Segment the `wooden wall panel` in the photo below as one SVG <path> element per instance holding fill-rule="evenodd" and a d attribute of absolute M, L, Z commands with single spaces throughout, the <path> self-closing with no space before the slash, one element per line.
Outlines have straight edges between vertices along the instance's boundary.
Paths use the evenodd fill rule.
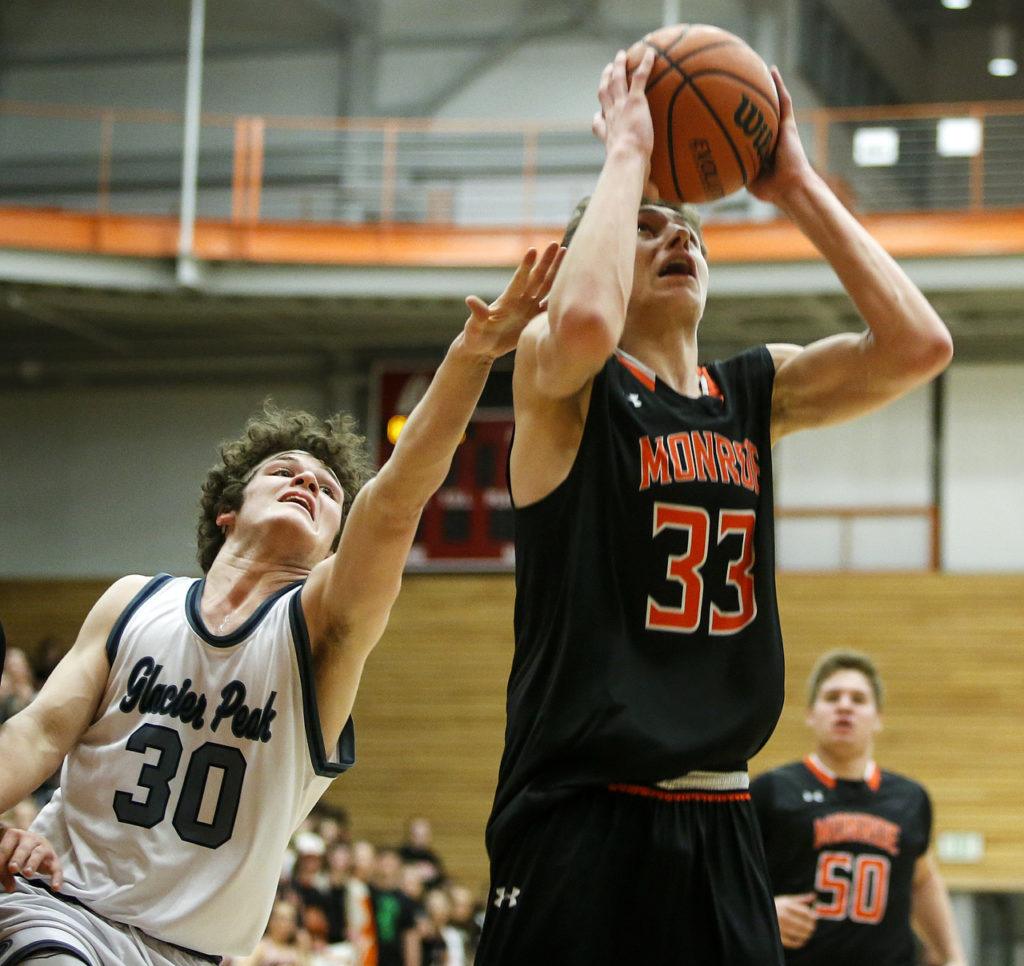
<path fill-rule="evenodd" d="M 482 836 L 492 800 L 503 742 L 505 686 L 511 662 L 514 588 L 510 576 L 408 576 L 384 637 L 369 659 L 355 708 L 358 766 L 335 782 L 327 797 L 349 808 L 356 835 L 381 844 L 398 844 L 408 818 L 421 814 L 432 819 L 436 846 L 451 870 L 475 888 L 486 889 L 487 869 Z"/>
<path fill-rule="evenodd" d="M 807 677 L 819 653 L 836 646 L 865 650 L 875 659 L 887 688 L 884 728 L 876 743 L 876 758 L 882 766 L 923 782 L 933 797 L 936 831 L 979 831 L 985 836 L 986 856 L 978 865 L 943 864 L 943 872 L 952 887 L 1024 890 L 1024 607 L 1024 575 L 887 574 L 869 575 L 791 575 L 779 577 L 780 605 L 787 649 L 787 703 L 774 736 L 750 767 L 754 772 L 806 754 L 808 733 L 803 723 Z"/>
<path fill-rule="evenodd" d="M 827 648 L 854 647 L 869 652 L 877 661 L 889 690 L 884 729 L 876 747 L 879 764 L 920 780 L 930 789 L 936 807 L 936 830 L 981 831 L 987 852 L 979 865 L 944 865 L 946 879 L 956 888 L 1024 890 L 1024 576 L 921 574 L 781 574 L 779 588 L 787 652 L 787 704 L 775 735 L 750 767 L 756 772 L 803 755 L 809 748 L 803 718 L 805 681 L 815 659 Z M 358 766 L 334 783 L 326 798 L 349 809 L 355 834 L 381 844 L 398 842 L 407 818 L 421 813 L 433 820 L 437 847 L 456 875 L 478 888 L 486 879 L 483 831 L 494 787 L 504 728 L 504 688 L 511 657 L 512 579 L 493 576 L 408 576 L 384 638 L 368 662 L 356 707 Z M 30 641 L 54 630 L 66 639 L 105 584 L 90 582 L 0 582 L 0 613 L 14 643 Z"/>
<path fill-rule="evenodd" d="M 80 627 L 90 609 L 115 578 L 108 580 L 0 580 L 0 620 L 4 627 L 9 647 L 19 647 L 33 655 L 46 637 L 53 637 L 70 647 L 74 642 Z"/>

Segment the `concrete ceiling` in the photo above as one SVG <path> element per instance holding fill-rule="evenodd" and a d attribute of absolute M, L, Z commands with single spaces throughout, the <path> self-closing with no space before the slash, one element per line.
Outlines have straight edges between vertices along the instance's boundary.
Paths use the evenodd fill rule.
<path fill-rule="evenodd" d="M 103 267 L 97 263 L 93 284 L 40 284 L 25 280 L 0 284 L 0 384 L 9 390 L 60 384 L 104 384 L 170 382 L 321 373 L 330 368 L 364 372 L 372 358 L 423 353 L 436 357 L 461 326 L 466 314 L 462 299 L 468 292 L 491 298 L 505 281 L 503 271 L 469 269 L 443 273 L 391 272 L 386 285 L 378 273 L 326 268 L 311 280 L 307 269 L 297 268 L 313 294 L 272 296 L 267 292 L 291 288 L 283 274 L 293 270 L 228 265 L 209 275 L 200 289 L 186 292 L 173 286 L 168 266 L 153 266 L 153 285 L 127 288 L 102 279 Z M 860 329 L 861 322 L 826 265 L 722 266 L 713 269 L 711 297 L 702 330 L 703 351 L 709 359 L 763 341 L 808 342 L 837 332 Z M 907 267 L 953 330 L 960 360 L 1024 360 L 1024 326 L 1020 314 L 1024 267 L 986 259 L 965 272 L 965 266 L 922 262 Z M 971 277 L 971 284 L 952 285 L 948 279 Z M 167 285 L 154 284 L 167 270 Z"/>
<path fill-rule="evenodd" d="M 1002 22 L 1008 22 L 1024 28 L 1024 5 L 1017 0 L 972 0 L 968 8 L 961 10 L 952 10 L 943 6 L 940 0 L 888 0 L 894 13 L 922 37 L 926 39 L 940 32 L 989 27 Z"/>
<path fill-rule="evenodd" d="M 338 362 L 357 367 L 375 352 L 439 351 L 464 319 L 464 294 L 496 295 L 505 273 L 469 270 L 447 274 L 440 288 L 421 273 L 361 274 L 340 268 L 323 272 L 243 266 L 215 270 L 210 285 L 189 292 L 175 284 L 173 266 L 118 265 L 114 271 L 84 259 L 76 274 L 55 257 L 33 256 L 39 270 L 21 271 L 0 263 L 0 384 L 7 388 L 71 381 L 91 382 L 222 377 L 271 368 L 319 370 Z M 429 0 L 216 0 L 207 4 L 206 48 L 211 57 L 275 49 L 339 49 L 355 32 L 369 32 L 382 44 L 415 45 L 459 36 L 478 53 L 507 43 L 527 17 L 610 42 L 656 25 L 667 5 L 661 0 L 638 0 L 628 5 L 609 0 L 476 0 L 469 15 L 465 3 Z M 164 59 L 183 62 L 189 0 L 92 0 L 88 3 L 5 0 L 0 6 L 0 97 L 5 70 L 45 70 L 55 65 L 125 63 Z M 808 282 L 803 268 L 745 267 L 717 270 L 702 339 L 710 356 L 763 340 L 806 341 L 859 325 L 847 300 L 819 273 Z M 1019 267 L 990 264 L 987 283 L 967 285 L 978 273 L 960 263 L 929 266 L 928 293 L 956 333 L 959 359 L 1024 359 L 1024 336 L 1020 320 L 1024 281 Z M 967 31 L 981 38 L 996 20 L 1007 18 L 1024 27 L 1024 1 L 976 0 L 967 11 L 947 11 L 938 0 L 834 0 L 850 17 L 887 12 L 918 47 L 922 62 Z M 734 0 L 697 0 L 681 6 L 687 20 L 717 22 L 737 30 L 757 4 Z M 933 66 L 949 84 L 968 67 L 952 57 Z M 1005 97 L 1024 97 L 1024 72 L 998 89 Z M 873 26 L 878 44 L 888 34 Z"/>

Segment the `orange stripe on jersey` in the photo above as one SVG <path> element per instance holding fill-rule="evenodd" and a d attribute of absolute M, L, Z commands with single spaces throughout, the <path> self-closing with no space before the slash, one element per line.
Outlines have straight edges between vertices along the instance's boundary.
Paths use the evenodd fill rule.
<path fill-rule="evenodd" d="M 719 387 L 714 380 L 706 367 L 702 366 L 698 368 L 698 378 L 704 378 L 707 388 L 707 394 L 714 398 L 721 399 L 725 398 Z"/>
<path fill-rule="evenodd" d="M 655 391 L 655 381 L 651 375 L 631 360 L 624 357 L 623 353 L 616 353 L 616 357 L 621 364 L 639 381 L 650 391 Z"/>
<path fill-rule="evenodd" d="M 873 791 L 877 791 L 880 785 L 882 777 L 881 771 L 875 762 L 871 762 L 869 766 L 869 772 L 865 779 L 867 786 Z"/>
<path fill-rule="evenodd" d="M 834 777 L 833 777 L 818 767 L 811 757 L 807 756 L 803 760 L 804 765 L 817 779 L 822 784 L 829 789 L 833 789 L 837 786 Z"/>
<path fill-rule="evenodd" d="M 656 799 L 667 802 L 695 802 L 718 803 L 742 801 L 750 801 L 750 791 L 722 792 L 688 791 L 672 792 L 641 785 L 619 784 L 612 784 L 607 787 L 609 791 Z"/>

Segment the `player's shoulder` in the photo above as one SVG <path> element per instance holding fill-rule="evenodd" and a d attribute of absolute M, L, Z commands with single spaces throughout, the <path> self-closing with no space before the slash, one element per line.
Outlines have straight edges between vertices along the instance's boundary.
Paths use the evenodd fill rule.
<path fill-rule="evenodd" d="M 113 621 L 131 601 L 157 578 L 136 573 L 122 577 L 114 581 L 103 593 L 98 599 L 92 610 L 92 614 L 98 617 L 110 617 Z"/>
<path fill-rule="evenodd" d="M 881 787 L 885 787 L 889 791 L 907 798 L 926 801 L 930 801 L 930 796 L 925 786 L 916 780 L 898 772 L 881 769 Z"/>
<path fill-rule="evenodd" d="M 119 598 L 126 596 L 130 598 L 159 577 L 165 577 L 169 575 L 156 575 L 130 574 L 120 577 L 110 585 L 107 592 L 112 594 Z"/>
<path fill-rule="evenodd" d="M 132 608 L 173 577 L 167 574 L 161 574 L 154 576 L 131 574 L 118 579 L 111 584 L 98 599 L 89 612 L 83 629 L 104 634 L 114 626 L 125 612 Z"/>
<path fill-rule="evenodd" d="M 756 795 L 761 794 L 768 795 L 788 788 L 801 787 L 806 783 L 808 775 L 806 768 L 801 761 L 793 761 L 768 770 L 757 775 L 751 782 L 751 792 Z"/>
<path fill-rule="evenodd" d="M 780 367 L 798 355 L 803 351 L 804 347 L 798 344 L 782 343 L 770 343 L 764 347 L 771 359 L 775 370 L 778 371 Z"/>
<path fill-rule="evenodd" d="M 771 351 L 772 347 L 764 344 L 758 344 L 750 347 L 731 356 L 709 362 L 705 366 L 723 390 L 745 384 L 770 386 L 781 361 L 777 361 Z"/>

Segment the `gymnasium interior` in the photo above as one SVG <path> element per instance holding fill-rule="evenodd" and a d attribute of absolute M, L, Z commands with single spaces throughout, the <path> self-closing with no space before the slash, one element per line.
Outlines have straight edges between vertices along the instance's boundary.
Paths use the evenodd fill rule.
<path fill-rule="evenodd" d="M 786 438 L 774 449 L 778 586 L 787 665 L 786 708 L 772 738 L 750 765 L 751 775 L 806 754 L 806 676 L 822 651 L 845 646 L 871 654 L 887 686 L 885 727 L 876 745 L 879 764 L 924 783 L 934 800 L 933 846 L 973 966 L 1024 965 L 1024 78 L 1024 5 L 1016 0 L 286 0 L 3 0 L 0 9 L 0 611 L 10 648 L 22 649 L 37 669 L 70 647 L 92 602 L 123 573 L 199 575 L 194 543 L 200 484 L 219 447 L 265 399 L 323 414 L 351 411 L 379 464 L 466 316 L 465 296 L 496 297 L 525 250 L 557 240 L 577 200 L 592 191 L 604 154 L 589 130 L 599 73 L 614 53 L 665 23 L 711 23 L 740 35 L 787 79 L 806 152 L 840 198 L 918 284 L 953 333 L 956 358 L 942 377 L 867 418 Z M 497 365 L 447 479 L 426 510 L 388 630 L 369 661 L 355 706 L 359 764 L 331 785 L 323 804 L 346 814 L 354 840 L 397 845 L 411 817 L 426 817 L 449 875 L 482 897 L 488 884 L 483 836 L 503 744 L 505 688 L 512 654 L 513 548 L 505 459 L 512 430 L 510 359 Z M 805 343 L 862 325 L 830 267 L 778 211 L 742 191 L 702 207 L 712 283 L 700 339 L 708 361 L 762 342 Z"/>

